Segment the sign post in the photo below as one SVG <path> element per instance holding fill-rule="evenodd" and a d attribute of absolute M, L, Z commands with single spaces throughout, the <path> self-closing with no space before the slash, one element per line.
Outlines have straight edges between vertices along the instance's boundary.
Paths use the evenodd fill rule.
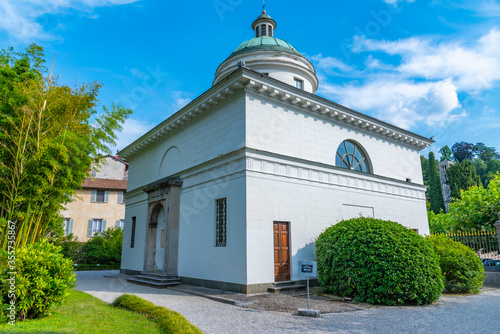
<path fill-rule="evenodd" d="M 309 277 L 317 277 L 317 261 L 299 261 L 299 272 L 301 276 L 306 276 L 307 282 L 307 310 L 303 309 L 298 309 L 298 314 L 311 317 L 319 317 L 319 310 L 310 310 L 310 304 L 309 281 Z"/>

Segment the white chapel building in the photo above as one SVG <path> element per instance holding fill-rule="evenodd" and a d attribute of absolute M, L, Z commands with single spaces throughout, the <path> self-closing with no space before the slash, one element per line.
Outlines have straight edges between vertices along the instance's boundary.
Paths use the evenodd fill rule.
<path fill-rule="evenodd" d="M 433 141 L 330 101 L 314 94 L 319 84 L 313 64 L 289 43 L 273 36 L 277 23 L 264 11 L 252 24 L 256 36 L 242 44 L 217 68 L 213 87 L 121 151 L 119 155 L 129 161 L 129 168 L 121 271 L 128 274 L 153 273 L 179 277 L 185 283 L 249 293 L 265 291 L 276 282 L 304 280 L 298 271 L 298 261 L 315 260 L 315 239 L 328 227 L 340 221 L 361 215 L 395 221 L 422 234 L 429 234 L 425 196 L 419 152 L 430 145 Z"/>

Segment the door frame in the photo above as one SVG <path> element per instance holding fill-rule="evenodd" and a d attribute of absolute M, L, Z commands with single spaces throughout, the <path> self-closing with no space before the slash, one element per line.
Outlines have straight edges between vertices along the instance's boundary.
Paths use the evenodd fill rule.
<path fill-rule="evenodd" d="M 291 242 L 292 238 L 291 237 L 291 222 L 289 221 L 273 221 L 273 229 L 272 227 L 273 235 L 273 281 L 276 282 L 281 282 L 286 281 L 288 280 L 278 281 L 276 279 L 275 267 L 274 254 L 274 228 L 275 224 L 285 224 L 287 225 L 288 235 L 288 255 L 289 267 L 288 271 L 289 277 L 288 281 L 292 279 L 292 268 L 291 247 L 292 247 Z"/>

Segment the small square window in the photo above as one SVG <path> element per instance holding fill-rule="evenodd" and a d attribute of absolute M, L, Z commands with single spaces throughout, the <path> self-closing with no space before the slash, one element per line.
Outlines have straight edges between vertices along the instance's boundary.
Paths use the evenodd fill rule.
<path fill-rule="evenodd" d="M 96 190 L 96 202 L 104 202 L 105 196 L 105 191 L 103 190 Z"/>
<path fill-rule="evenodd" d="M 294 81 L 295 79 L 295 83 L 296 87 L 303 90 L 304 89 L 304 85 L 303 80 L 302 80 L 295 78 Z"/>
<path fill-rule="evenodd" d="M 103 220 L 101 219 L 95 219 L 93 220 L 92 231 L 92 235 L 96 234 L 94 233 L 99 233 L 99 234 L 103 232 Z"/>
<path fill-rule="evenodd" d="M 72 232 L 73 228 L 73 219 L 67 218 L 65 218 L 64 221 L 64 232 L 65 236 L 69 236 Z"/>

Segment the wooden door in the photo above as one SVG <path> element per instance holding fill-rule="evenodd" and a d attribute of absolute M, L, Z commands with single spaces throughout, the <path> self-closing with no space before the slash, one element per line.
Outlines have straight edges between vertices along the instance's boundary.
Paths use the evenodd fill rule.
<path fill-rule="evenodd" d="M 285 222 L 274 222 L 273 230 L 274 232 L 274 255 L 275 277 L 275 282 L 282 281 L 290 281 L 290 264 L 289 241 L 289 223 Z"/>

